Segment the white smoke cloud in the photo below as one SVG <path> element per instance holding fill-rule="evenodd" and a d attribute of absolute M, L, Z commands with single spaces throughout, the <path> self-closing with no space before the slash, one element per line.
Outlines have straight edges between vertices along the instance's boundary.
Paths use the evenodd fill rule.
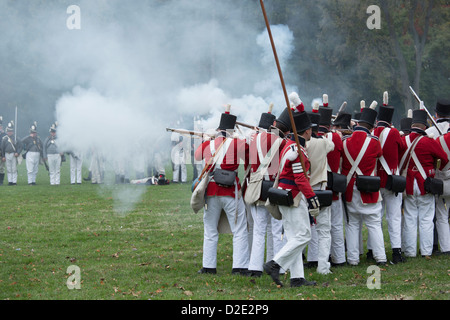
<path fill-rule="evenodd" d="M 54 117 L 58 124 L 58 138 L 63 149 L 88 154 L 94 148 L 102 154 L 111 168 L 117 161 L 127 159 L 133 172 L 133 158 L 143 154 L 148 155 L 157 150 L 170 156 L 170 135 L 164 128 L 176 126 L 178 120 L 188 129 L 194 126 L 193 119 L 200 115 L 203 120 L 202 127 L 206 130 L 216 129 L 225 105 L 230 104 L 232 113 L 242 122 L 257 126 L 261 113 L 266 112 L 270 103 L 275 103 L 274 113 L 279 115 L 286 106 L 271 47 L 262 16 L 258 24 L 245 18 L 240 1 L 174 0 L 138 0 L 131 2 L 115 0 L 80 0 L 77 4 L 81 9 L 81 30 L 66 29 L 67 7 L 57 2 L 49 1 L 41 6 L 25 1 L 0 3 L 0 11 L 10 14 L 0 24 L 4 31 L 2 49 L 8 47 L 8 52 L 1 50 L 0 57 L 16 54 L 16 59 L 40 66 L 29 76 L 49 90 L 65 92 L 54 103 Z M 283 72 L 289 73 L 289 59 L 293 50 L 293 35 L 287 26 L 280 25 L 271 27 Z M 22 25 L 24 21 L 39 28 L 31 33 Z M 288 91 L 296 91 L 296 85 L 288 84 Z"/>

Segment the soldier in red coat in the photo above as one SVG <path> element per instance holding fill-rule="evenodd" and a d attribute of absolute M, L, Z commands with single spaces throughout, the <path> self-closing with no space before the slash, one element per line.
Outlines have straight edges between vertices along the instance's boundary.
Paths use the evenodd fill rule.
<path fill-rule="evenodd" d="M 353 134 L 344 140 L 344 155 L 342 165 L 342 174 L 346 175 L 348 184 L 345 196 L 348 218 L 348 223 L 346 229 L 347 251 L 347 262 L 351 265 L 359 265 L 360 247 L 360 236 L 362 223 L 365 223 L 368 230 L 368 236 L 372 245 L 373 255 L 378 264 L 383 264 L 387 261 L 385 251 L 383 233 L 380 214 L 381 208 L 381 196 L 379 191 L 371 190 L 362 188 L 364 180 L 361 180 L 361 185 L 356 185 L 356 178 L 365 179 L 374 177 L 376 173 L 376 166 L 378 158 L 382 156 L 382 149 L 377 137 L 370 134 L 374 127 L 377 115 L 377 111 L 371 106 L 371 108 L 364 108 L 358 123 L 354 128 Z"/>
<path fill-rule="evenodd" d="M 294 199 L 294 206 L 279 206 L 282 217 L 287 242 L 274 258 L 264 265 L 264 269 L 272 278 L 277 285 L 283 285 L 279 278 L 280 267 L 290 271 L 290 287 L 296 287 L 307 285 L 315 285 L 316 283 L 305 279 L 302 254 L 311 238 L 311 230 L 309 213 L 313 216 L 317 215 L 319 211 L 319 205 L 318 200 L 309 182 L 307 173 L 310 166 L 307 153 L 304 148 L 306 141 L 310 139 L 312 133 L 311 126 L 311 122 L 307 113 L 303 111 L 296 114 L 294 118 L 297 131 L 298 131 L 301 148 L 300 152 L 295 142 L 291 140 L 284 148 L 281 155 L 282 170 L 280 174 L 279 189 L 290 190 Z M 304 160 L 304 169 L 300 158 L 299 151 Z"/>
<path fill-rule="evenodd" d="M 249 251 L 246 211 L 244 201 L 240 194 L 241 187 L 237 173 L 241 160 L 248 164 L 248 145 L 244 140 L 232 138 L 232 135 L 236 121 L 236 116 L 230 114 L 228 110 L 222 115 L 216 138 L 210 141 L 206 141 L 199 146 L 195 153 L 195 160 L 200 161 L 204 160 L 207 165 L 213 154 L 222 146 L 218 153 L 224 155 L 223 159 L 215 164 L 210 174 L 211 178 L 206 191 L 206 206 L 203 219 L 204 223 L 203 266 L 199 273 L 216 273 L 217 259 L 217 248 L 219 237 L 218 225 L 222 211 L 225 211 L 233 236 L 233 265 L 232 274 L 248 275 Z M 218 169 L 224 170 L 227 176 L 235 174 L 235 178 L 232 185 L 225 185 L 218 182 Z"/>
<path fill-rule="evenodd" d="M 433 252 L 438 252 L 440 247 L 440 253 L 450 255 L 450 239 L 449 216 L 448 206 L 450 205 L 450 196 L 443 196 L 436 198 L 435 231 L 437 234 L 437 242 L 435 237 L 434 247 Z M 426 130 L 434 131 L 436 132 L 435 137 L 450 159 L 450 133 L 448 132 L 450 127 L 450 101 L 442 99 L 438 101 L 435 109 L 436 113 L 436 120 L 437 124 L 440 128 L 443 135 L 440 137 L 435 127 Z M 450 178 L 450 164 L 442 170 L 438 170 L 436 173 L 436 177 L 446 181 L 447 185 Z"/>
<path fill-rule="evenodd" d="M 400 156 L 405 151 L 406 147 L 404 142 L 401 138 L 399 131 L 392 126 L 392 120 L 395 109 L 391 106 L 387 106 L 387 99 L 385 99 L 385 103 L 379 108 L 377 122 L 377 126 L 372 134 L 378 137 L 381 144 L 383 155 L 379 158 L 377 166 L 377 174 L 380 178 L 380 190 L 382 198 L 382 207 L 380 213 L 382 219 L 385 211 L 392 252 L 392 261 L 394 264 L 405 261 L 401 251 L 401 235 L 402 213 L 402 193 L 397 193 L 390 190 L 386 189 L 386 184 L 389 176 L 394 175 L 400 175 L 399 168 Z"/>
<path fill-rule="evenodd" d="M 415 257 L 417 254 L 417 229 L 419 229 L 420 252 L 422 256 L 431 256 L 433 247 L 433 219 L 435 212 L 435 195 L 428 192 L 424 182 L 429 178 L 434 178 L 436 169 L 435 166 L 437 159 L 441 160 L 441 169 L 447 165 L 448 161 L 447 155 L 437 141 L 427 135 L 425 131 L 428 126 L 426 110 L 421 109 L 413 111 L 413 116 L 411 132 L 404 140 L 408 148 L 402 157 L 400 166 L 403 173 L 407 177 L 406 192 L 406 196 L 404 200 L 403 247 L 403 251 L 407 257 Z"/>
<path fill-rule="evenodd" d="M 271 113 L 263 113 L 258 126 L 261 130 L 252 135 L 249 150 L 249 158 L 251 167 L 250 172 L 250 182 L 253 175 L 258 175 L 262 173 L 261 162 L 268 154 L 274 156 L 265 170 L 263 180 L 274 182 L 279 168 L 279 156 L 281 152 L 286 144 L 286 135 L 290 132 L 291 128 L 289 114 L 287 108 L 278 119 Z M 249 266 L 250 275 L 254 277 L 258 277 L 262 275 L 264 260 L 264 256 L 266 245 L 266 233 L 267 235 L 267 247 L 272 249 L 272 255 L 276 255 L 286 242 L 282 235 L 282 222 L 273 218 L 265 206 L 266 199 L 261 199 L 262 194 L 259 199 L 249 199 L 247 193 L 244 198 L 247 204 L 253 220 L 252 238 L 252 242 Z M 248 184 L 246 191 L 253 186 Z"/>

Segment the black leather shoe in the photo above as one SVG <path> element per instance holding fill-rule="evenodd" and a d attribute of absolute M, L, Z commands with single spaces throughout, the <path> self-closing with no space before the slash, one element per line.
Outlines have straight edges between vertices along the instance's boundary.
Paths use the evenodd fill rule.
<path fill-rule="evenodd" d="M 290 287 L 294 287 L 309 286 L 315 286 L 318 284 L 314 281 L 308 281 L 304 278 L 294 278 L 290 280 Z"/>
<path fill-rule="evenodd" d="M 394 264 L 406 262 L 406 258 L 403 255 L 400 248 L 393 248 L 392 259 L 391 263 Z"/>
<path fill-rule="evenodd" d="M 215 274 L 217 273 L 216 268 L 203 268 L 198 271 L 198 274 Z"/>
<path fill-rule="evenodd" d="M 251 275 L 251 271 L 250 271 L 246 268 L 233 268 L 232 271 L 232 275 L 236 275 L 249 276 Z"/>
<path fill-rule="evenodd" d="M 251 274 L 249 275 L 252 277 L 258 277 L 256 278 L 262 277 L 262 273 L 264 272 L 260 271 L 250 270 Z"/>
<path fill-rule="evenodd" d="M 279 278 L 280 269 L 281 267 L 273 260 L 270 261 L 266 263 L 265 263 L 263 267 L 265 272 L 270 275 L 273 281 L 278 285 L 282 287 L 283 285 Z"/>

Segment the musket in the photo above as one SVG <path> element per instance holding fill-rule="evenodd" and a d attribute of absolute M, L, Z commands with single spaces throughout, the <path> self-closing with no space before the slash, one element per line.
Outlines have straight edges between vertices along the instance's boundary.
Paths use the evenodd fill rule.
<path fill-rule="evenodd" d="M 264 18 L 269 37 L 277 68 L 287 107 L 289 114 L 291 125 L 292 130 L 294 135 L 296 145 L 298 149 L 298 152 L 303 172 L 307 172 L 303 155 L 301 150 L 302 150 L 299 139 L 293 115 L 293 112 L 290 106 L 289 98 L 287 93 L 285 84 L 275 45 L 272 34 L 269 22 L 265 8 L 263 0 L 260 0 L 260 3 Z"/>
<path fill-rule="evenodd" d="M 200 137 L 204 137 L 205 135 L 213 139 L 214 139 L 215 136 L 211 134 L 204 133 L 202 132 L 194 131 L 179 129 L 166 128 L 166 131 L 171 132 L 175 132 L 181 134 L 193 136 Z"/>
<path fill-rule="evenodd" d="M 236 125 L 248 128 L 254 130 L 260 131 L 260 128 L 256 126 L 254 126 L 241 122 L 236 121 Z"/>
<path fill-rule="evenodd" d="M 332 116 L 332 118 L 333 120 L 337 118 L 341 112 L 342 112 L 346 109 L 347 103 L 348 102 L 344 101 L 339 110 L 337 114 Z"/>
<path fill-rule="evenodd" d="M 419 97 L 411 86 L 409 88 L 411 92 L 415 98 L 418 103 L 419 101 L 420 107 L 420 108 L 425 110 L 429 118 L 438 131 L 440 135 L 443 135 L 443 133 L 437 124 L 435 120 L 430 113 L 426 107 L 424 103 Z"/>

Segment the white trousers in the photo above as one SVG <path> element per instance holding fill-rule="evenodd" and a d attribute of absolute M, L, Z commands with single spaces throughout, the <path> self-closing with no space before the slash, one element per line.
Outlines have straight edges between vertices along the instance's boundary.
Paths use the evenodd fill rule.
<path fill-rule="evenodd" d="M 407 195 L 404 200 L 404 213 L 403 232 L 404 240 L 403 242 L 404 248 L 402 249 L 407 257 L 415 257 L 417 254 L 417 237 L 419 234 L 420 251 L 421 255 L 431 255 L 433 247 L 434 225 L 433 220 L 435 212 L 435 196 L 431 194 L 421 195 L 418 186 L 415 180 L 414 187 L 414 195 Z"/>
<path fill-rule="evenodd" d="M 440 247 L 441 252 L 450 252 L 450 236 L 449 215 L 450 197 L 444 197 L 440 196 L 436 202 L 436 219 L 435 223 L 438 235 L 438 239 Z"/>
<path fill-rule="evenodd" d="M 330 269 L 329 256 L 331 248 L 331 207 L 327 207 L 322 209 L 321 209 L 319 214 L 316 218 L 316 224 L 311 227 L 311 239 L 308 245 L 308 261 L 317 261 L 318 263 L 317 272 L 321 274 L 327 274 L 331 273 Z"/>
<path fill-rule="evenodd" d="M 26 153 L 26 165 L 27 171 L 28 183 L 35 183 L 36 181 L 36 177 L 38 173 L 39 164 L 40 158 L 40 153 L 38 152 L 30 152 L 30 151 Z"/>
<path fill-rule="evenodd" d="M 173 179 L 172 177 L 173 182 L 186 182 L 187 180 L 187 171 L 185 155 L 182 149 L 180 150 L 178 146 L 174 148 L 173 147 L 172 154 L 173 170 Z M 180 171 L 181 173 L 181 181 L 179 181 L 180 179 Z"/>
<path fill-rule="evenodd" d="M 386 211 L 386 219 L 388 227 L 388 231 L 390 239 L 391 248 L 401 248 L 402 240 L 401 241 L 402 221 L 402 202 L 403 196 L 401 193 L 396 196 L 393 192 L 383 188 L 380 190 L 383 199 L 382 203 L 382 207 L 380 212 L 381 222 Z"/>
<path fill-rule="evenodd" d="M 269 254 L 276 255 L 287 241 L 282 239 L 282 221 L 274 219 L 264 206 L 251 205 L 250 209 L 253 220 L 253 236 L 249 265 L 248 269 L 254 271 L 263 271 L 264 258 L 266 245 L 266 233 L 267 235 L 267 244 L 268 250 L 272 243 L 272 252 Z"/>
<path fill-rule="evenodd" d="M 82 160 L 81 156 L 74 157 L 71 153 L 70 158 L 70 174 L 71 184 L 80 183 L 78 184 L 82 183 Z"/>
<path fill-rule="evenodd" d="M 48 162 L 50 177 L 50 185 L 59 185 L 60 183 L 60 175 L 61 159 L 61 155 L 59 154 L 48 154 Z"/>
<path fill-rule="evenodd" d="M 6 166 L 8 182 L 13 183 L 17 183 L 17 179 L 18 175 L 17 170 L 17 159 L 14 155 L 14 153 L 7 153 L 5 154 L 6 162 Z"/>
<path fill-rule="evenodd" d="M 371 247 L 374 257 L 377 262 L 386 262 L 387 260 L 385 251 L 383 231 L 382 229 L 380 213 L 381 209 L 381 203 L 367 204 L 362 203 L 360 192 L 354 186 L 353 193 L 352 202 L 347 202 L 347 210 L 349 219 L 346 230 L 347 250 L 347 262 L 352 265 L 356 265 L 359 263 L 361 230 L 363 222 L 366 226 L 368 231 L 368 241 L 370 240 Z"/>
<path fill-rule="evenodd" d="M 287 242 L 275 256 L 273 260 L 285 270 L 290 270 L 290 278 L 304 278 L 304 271 L 302 254 L 311 239 L 311 230 L 308 210 L 306 201 L 303 196 L 298 208 L 280 206 L 279 209 L 283 216 L 282 220 Z"/>
<path fill-rule="evenodd" d="M 340 199 L 332 201 L 331 212 L 331 246 L 330 251 L 331 259 L 333 263 L 343 263 L 346 261 L 345 250 L 344 224 L 344 211 L 342 202 L 340 194 Z"/>
<path fill-rule="evenodd" d="M 210 196 L 206 198 L 206 207 L 203 218 L 204 226 L 203 261 L 203 268 L 217 268 L 217 248 L 219 239 L 218 224 L 222 209 L 224 210 L 227 216 L 233 236 L 233 268 L 242 268 L 247 269 L 249 262 L 249 255 L 248 238 L 247 223 L 245 205 L 242 197 L 237 200 L 237 216 L 236 213 L 236 201 L 234 197 Z"/>

